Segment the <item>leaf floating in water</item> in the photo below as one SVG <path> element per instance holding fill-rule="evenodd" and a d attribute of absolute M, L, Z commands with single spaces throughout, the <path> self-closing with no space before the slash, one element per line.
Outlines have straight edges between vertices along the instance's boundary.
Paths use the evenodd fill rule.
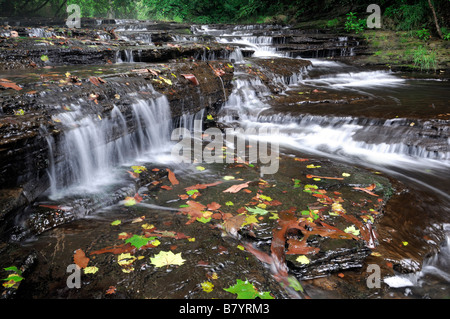
<path fill-rule="evenodd" d="M 49 60 L 49 59 L 47 55 L 43 55 L 39 58 L 44 62 L 50 61 Z"/>

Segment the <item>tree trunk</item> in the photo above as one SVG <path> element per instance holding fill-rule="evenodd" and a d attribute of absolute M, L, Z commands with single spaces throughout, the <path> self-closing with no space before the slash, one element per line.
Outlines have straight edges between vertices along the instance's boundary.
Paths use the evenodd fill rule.
<path fill-rule="evenodd" d="M 443 37 L 441 30 L 439 26 L 437 18 L 434 7 L 433 6 L 431 2 L 431 0 L 428 0 L 429 5 L 432 11 L 436 27 L 439 37 L 442 39 Z"/>

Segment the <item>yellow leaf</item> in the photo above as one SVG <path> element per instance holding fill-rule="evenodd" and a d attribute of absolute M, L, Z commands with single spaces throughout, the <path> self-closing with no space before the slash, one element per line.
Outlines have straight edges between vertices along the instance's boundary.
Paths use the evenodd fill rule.
<path fill-rule="evenodd" d="M 301 255 L 297 257 L 296 260 L 298 262 L 302 264 L 309 264 L 310 262 L 309 258 L 308 257 L 304 255 Z"/>
<path fill-rule="evenodd" d="M 202 283 L 201 282 L 201 286 L 203 290 L 204 291 L 208 293 L 209 293 L 213 290 L 214 286 L 211 282 L 206 281 Z"/>
<path fill-rule="evenodd" d="M 94 266 L 91 266 L 84 268 L 84 273 L 87 274 L 95 274 L 98 270 L 98 268 Z"/>

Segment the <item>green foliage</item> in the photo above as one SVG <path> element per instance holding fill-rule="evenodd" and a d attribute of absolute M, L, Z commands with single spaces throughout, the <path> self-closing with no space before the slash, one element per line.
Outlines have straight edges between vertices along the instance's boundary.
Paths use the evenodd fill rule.
<path fill-rule="evenodd" d="M 431 35 L 428 29 L 422 28 L 421 30 L 417 30 L 416 33 L 416 35 L 419 39 L 427 41 L 428 40 L 431 38 Z"/>
<path fill-rule="evenodd" d="M 345 16 L 347 16 L 345 24 L 345 30 L 348 32 L 356 33 L 357 34 L 365 29 L 366 25 L 366 19 L 358 19 L 355 12 L 350 12 Z"/>
<path fill-rule="evenodd" d="M 326 27 L 331 28 L 336 28 L 340 23 L 338 19 L 337 18 L 333 18 L 335 19 L 329 20 L 327 21 L 326 26 Z"/>
<path fill-rule="evenodd" d="M 432 69 L 436 70 L 437 66 L 437 61 L 436 52 L 427 50 L 425 47 L 421 46 L 416 49 L 412 51 L 412 56 L 414 63 L 414 65 L 420 67 L 421 70 L 426 69 L 424 70 L 428 70 Z"/>
<path fill-rule="evenodd" d="M 443 35 L 443 39 L 446 40 L 450 40 L 450 30 L 444 27 L 441 30 L 441 31 Z"/>
<path fill-rule="evenodd" d="M 428 6 L 427 1 L 419 1 L 414 4 L 409 4 L 403 3 L 406 1 L 395 1 L 394 4 L 386 8 L 384 15 L 390 18 L 394 21 L 397 30 L 401 30 L 408 31 L 424 27 L 427 22 L 428 15 L 430 10 Z"/>

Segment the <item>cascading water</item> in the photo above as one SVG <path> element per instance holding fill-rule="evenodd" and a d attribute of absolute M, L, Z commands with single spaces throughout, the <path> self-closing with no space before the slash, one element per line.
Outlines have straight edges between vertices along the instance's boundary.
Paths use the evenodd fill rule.
<path fill-rule="evenodd" d="M 244 80 L 238 73 L 234 85 L 234 90 L 221 111 L 221 121 L 246 128 L 272 127 L 278 129 L 279 136 L 260 136 L 261 139 L 268 139 L 279 142 L 281 147 L 292 150 L 315 154 L 352 163 L 369 163 L 378 169 L 385 169 L 401 175 L 407 170 L 423 173 L 424 167 L 429 168 L 429 180 L 438 177 L 450 169 L 450 142 L 448 138 L 437 139 L 433 134 L 427 135 L 422 133 L 418 124 L 401 118 L 381 120 L 353 116 L 340 117 L 312 115 L 296 115 L 284 110 L 280 113 L 273 109 L 266 98 L 268 90 L 258 77 L 246 75 Z M 377 96 L 389 90 L 391 98 L 399 105 L 411 103 L 405 97 L 413 88 L 414 83 L 407 83 L 406 80 L 389 71 L 364 71 L 333 61 L 317 59 L 312 59 L 312 67 L 303 70 L 293 79 L 280 81 L 288 89 L 298 84 L 314 88 L 335 92 L 354 92 L 369 97 Z M 434 126 L 423 121 L 422 126 Z M 277 82 L 277 78 L 273 77 L 271 82 Z M 314 103 L 305 99 L 304 103 Z M 240 39 L 235 42 L 240 45 Z M 227 42 L 229 37 L 225 36 Z"/>
<path fill-rule="evenodd" d="M 95 190 L 97 186 L 105 185 L 114 181 L 113 168 L 130 161 L 149 158 L 150 156 L 165 153 L 170 145 L 171 114 L 168 101 L 164 95 L 153 99 L 144 100 L 138 99 L 131 105 L 132 123 L 128 122 L 117 106 L 113 108 L 109 117 L 105 118 L 98 116 L 83 116 L 83 104 L 70 105 L 71 112 L 61 113 L 58 117 L 62 124 L 71 128 L 62 138 L 58 145 L 58 150 L 53 144 L 53 139 L 48 139 L 51 159 L 56 158 L 51 164 L 48 172 L 50 177 L 52 196 L 63 196 L 65 188 L 69 188 L 71 192 L 78 190 L 84 191 Z"/>

